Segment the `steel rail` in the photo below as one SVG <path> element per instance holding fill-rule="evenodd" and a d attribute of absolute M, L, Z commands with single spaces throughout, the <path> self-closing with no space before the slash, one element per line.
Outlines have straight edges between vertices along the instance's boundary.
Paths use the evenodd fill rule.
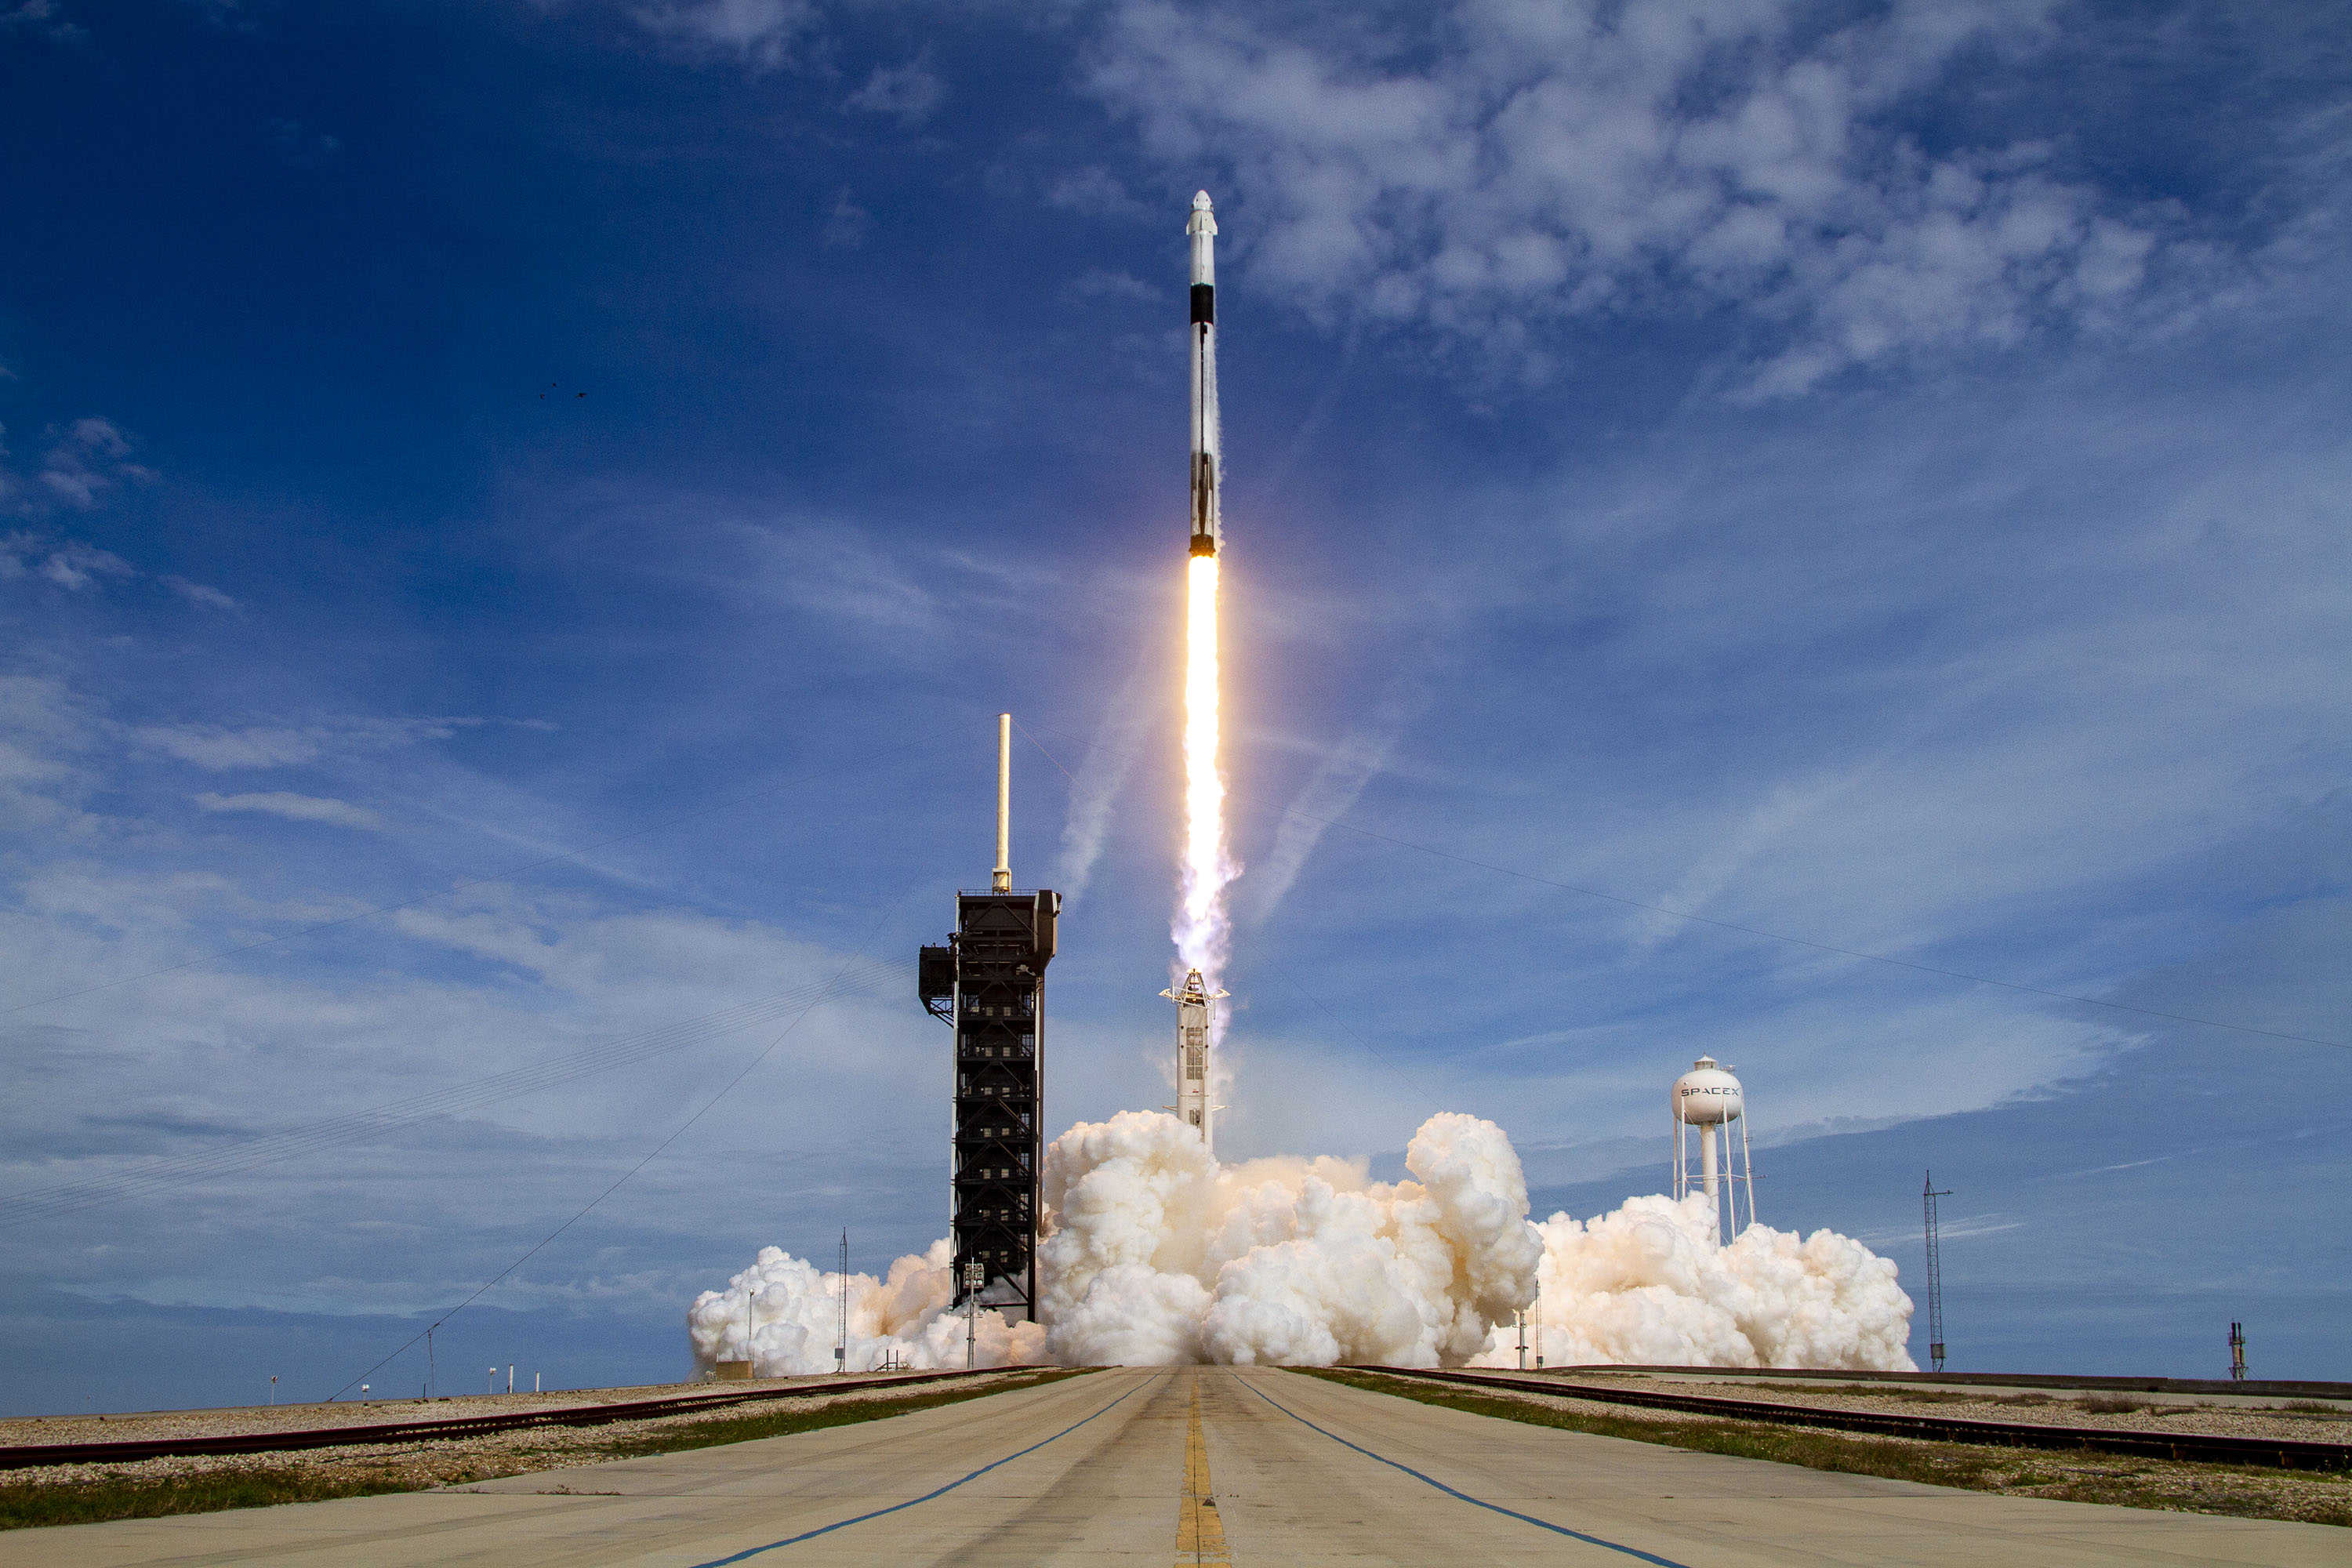
<path fill-rule="evenodd" d="M 1870 1382 L 1934 1387 L 1943 1385 L 2101 1392 L 2166 1393 L 2177 1394 L 2221 1394 L 2247 1397 L 2294 1397 L 2352 1401 L 2352 1383 L 2309 1380 L 2180 1379 L 2149 1375 L 2122 1375 L 1906 1372 L 1621 1363 L 1559 1365 L 1549 1370 L 1556 1375 L 1651 1375 L 1856 1383 Z"/>
<path fill-rule="evenodd" d="M 541 1427 L 593 1426 L 657 1418 L 758 1402 L 892 1388 L 1028 1369 L 998 1367 L 967 1371 L 956 1370 L 714 1394 L 696 1394 L 592 1405 L 563 1406 L 513 1414 L 212 1436 L 0 1447 L 0 1469 L 86 1463 L 126 1463 L 163 1457 L 251 1454 L 351 1446 L 396 1444 L 464 1437 Z"/>
<path fill-rule="evenodd" d="M 2352 1470 L 2352 1444 L 2137 1430 L 2044 1426 L 1952 1417 L 1885 1414 L 1740 1399 L 1412 1368 L 1362 1366 L 1349 1369 L 1384 1375 L 1698 1414 L 1779 1425 L 1810 1426 L 1881 1436 L 2040 1449 L 2091 1451 L 2182 1461 L 2315 1470 Z"/>

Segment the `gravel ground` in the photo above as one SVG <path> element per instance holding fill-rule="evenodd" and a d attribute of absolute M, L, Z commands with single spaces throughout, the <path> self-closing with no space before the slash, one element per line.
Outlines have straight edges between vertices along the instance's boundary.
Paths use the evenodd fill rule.
<path fill-rule="evenodd" d="M 837 1380 L 824 1374 L 719 1383 L 701 1381 L 682 1384 L 504 1394 L 386 1399 L 90 1415 L 58 1415 L 0 1420 L 0 1446 L 151 1440 L 219 1436 L 474 1417 L 697 1395 L 717 1395 Z"/>
<path fill-rule="evenodd" d="M 2342 1412 L 2298 1412 L 2237 1405 L 2143 1401 L 2124 1394 L 2047 1394 L 2032 1391 L 2010 1395 L 1890 1390 L 1880 1386 L 1766 1384 L 1727 1378 L 1720 1382 L 1661 1382 L 1637 1377 L 1604 1378 L 1580 1373 L 1573 1381 L 1591 1384 L 1878 1414 L 1926 1415 L 2106 1430 L 2175 1431 L 2210 1435 L 2352 1444 L 2352 1415 Z M 1637 1407 L 1579 1401 L 1582 1405 L 1630 1414 Z M 1661 1411 L 1656 1414 L 1688 1420 L 1685 1413 Z"/>
<path fill-rule="evenodd" d="M 0 1485 L 79 1485 L 96 1480 L 146 1480 L 192 1477 L 215 1472 L 264 1470 L 367 1477 L 414 1486 L 482 1479 L 566 1465 L 596 1462 L 614 1446 L 679 1427 L 785 1409 L 811 1411 L 839 1403 L 914 1395 L 994 1384 L 997 1376 L 908 1384 L 880 1383 L 855 1393 L 723 1406 L 710 1411 L 581 1427 L 542 1428 L 395 1445 L 373 1444 L 256 1454 L 166 1457 L 126 1464 L 41 1466 L 0 1470 Z M 7 1436 L 7 1442 L 58 1442 L 317 1428 L 335 1424 L 317 1419 L 252 1425 L 216 1424 L 290 1412 L 358 1412 L 361 1406 L 338 1405 L 231 1411 L 159 1413 L 153 1415 L 48 1421 L 37 1437 Z M 672 1397 L 690 1392 L 731 1393 L 829 1379 L 782 1378 L 748 1383 L 702 1384 L 530 1395 L 376 1403 L 345 1425 L 623 1403 L 628 1397 Z M 61 1432 L 68 1424 L 104 1435 L 94 1439 Z M 13 1420 L 2 1425 L 10 1432 L 43 1423 Z M 179 1423 L 131 1431 L 131 1422 Z"/>

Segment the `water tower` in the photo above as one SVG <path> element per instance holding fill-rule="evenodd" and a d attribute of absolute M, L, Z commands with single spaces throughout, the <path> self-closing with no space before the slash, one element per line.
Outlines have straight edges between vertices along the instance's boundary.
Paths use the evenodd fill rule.
<path fill-rule="evenodd" d="M 1695 1132 L 1699 1154 L 1698 1184 L 1709 1201 L 1718 1240 L 1735 1236 L 1755 1221 L 1752 1166 L 1749 1156 L 1742 1086 L 1738 1079 L 1710 1058 L 1703 1056 L 1675 1082 L 1671 1095 L 1675 1141 L 1674 1196 L 1678 1200 L 1687 1195 L 1692 1186 L 1690 1145 Z M 1741 1186 L 1746 1187 L 1746 1223 L 1739 1221 Z M 1734 1123 L 1738 1127 L 1737 1156 L 1731 1147 Z"/>

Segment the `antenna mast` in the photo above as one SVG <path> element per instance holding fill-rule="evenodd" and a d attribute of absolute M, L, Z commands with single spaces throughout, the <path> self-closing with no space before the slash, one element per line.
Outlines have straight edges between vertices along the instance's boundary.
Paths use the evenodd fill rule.
<path fill-rule="evenodd" d="M 841 1235 L 839 1288 L 836 1327 L 836 1373 L 845 1373 L 848 1319 L 849 1274 L 847 1237 L 845 1228 Z"/>
<path fill-rule="evenodd" d="M 1944 1371 L 1946 1353 L 1941 1293 L 1937 1199 L 1951 1193 L 1933 1188 L 1931 1169 L 1923 1184 L 1923 1197 L 1930 1342 L 1929 1348 L 1933 1372 Z"/>

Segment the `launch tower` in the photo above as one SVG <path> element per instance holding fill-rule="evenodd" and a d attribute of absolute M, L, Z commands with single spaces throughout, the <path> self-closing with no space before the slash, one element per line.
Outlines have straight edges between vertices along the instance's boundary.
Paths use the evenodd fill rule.
<path fill-rule="evenodd" d="M 1060 896 L 1050 890 L 1014 890 L 1009 866 L 1010 715 L 1000 718 L 997 860 L 989 892 L 958 892 L 956 929 L 945 944 L 919 949 L 918 990 L 925 1008 L 955 1029 L 955 1073 L 952 1125 L 951 1225 L 953 1304 L 960 1307 L 973 1294 L 1013 1321 L 1034 1320 L 1038 1289 L 1036 1253 L 1042 1136 L 1043 979 L 1055 950 Z M 977 1291 L 967 1286 L 974 1264 L 982 1281 Z"/>

